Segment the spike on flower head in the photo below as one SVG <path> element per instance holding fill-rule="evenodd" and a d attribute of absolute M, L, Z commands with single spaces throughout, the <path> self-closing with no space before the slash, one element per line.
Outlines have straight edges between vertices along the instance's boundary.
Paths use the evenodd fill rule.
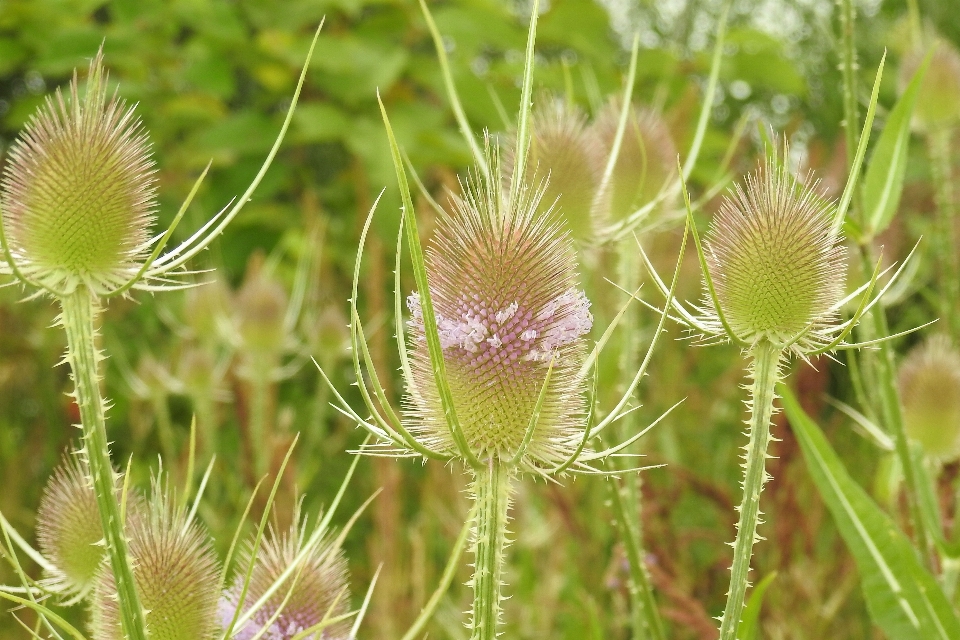
<path fill-rule="evenodd" d="M 941 128 L 953 126 L 960 122 L 960 53 L 947 41 L 940 39 L 935 44 L 933 55 L 920 87 L 912 118 L 912 127 L 921 132 L 932 133 Z M 900 67 L 899 84 L 902 92 L 920 67 L 927 54 L 927 50 L 917 48 L 909 52 L 902 61 Z"/>
<path fill-rule="evenodd" d="M 254 353 L 271 355 L 279 353 L 283 346 L 285 339 L 284 321 L 288 303 L 287 295 L 282 285 L 269 275 L 264 268 L 262 255 L 257 254 L 252 257 L 248 265 L 244 283 L 237 295 L 235 301 L 238 317 L 239 331 L 246 348 Z"/>
<path fill-rule="evenodd" d="M 601 152 L 594 136 L 589 135 L 585 114 L 575 106 L 567 105 L 563 100 L 546 95 L 536 105 L 531 115 L 531 136 L 526 167 L 526 179 L 529 184 L 545 183 L 538 210 L 541 214 L 553 207 L 576 241 L 588 241 L 593 235 L 591 209 L 600 181 L 599 157 Z M 504 175 L 508 179 L 512 175 L 514 143 L 506 148 Z"/>
<path fill-rule="evenodd" d="M 772 158 L 725 198 L 712 223 L 705 242 L 707 261 L 719 305 L 735 338 L 746 344 L 765 338 L 776 344 L 786 344 L 802 333 L 804 337 L 791 346 L 799 353 L 812 349 L 837 320 L 835 307 L 844 294 L 844 252 L 838 235 L 831 230 L 834 207 L 821 199 L 816 192 L 797 181 L 776 158 Z M 721 332 L 719 316 L 708 294 L 705 301 L 707 322 Z"/>
<path fill-rule="evenodd" d="M 85 93 L 81 97 L 76 72 L 70 86 L 68 99 L 58 90 L 32 118 L 11 149 L 2 180 L 3 224 L 7 234 L 12 257 L 25 276 L 53 289 L 68 291 L 82 283 L 98 293 L 113 289 L 136 275 L 149 250 L 149 233 L 156 207 L 156 181 L 149 143 L 133 110 L 115 96 L 108 97 L 106 73 L 102 65 L 102 52 L 97 53 L 90 65 Z"/>
<path fill-rule="evenodd" d="M 253 616 L 250 622 L 232 637 L 236 640 L 252 640 L 268 622 L 267 631 L 261 636 L 265 640 L 290 640 L 322 622 L 349 613 L 348 569 L 345 557 L 341 549 L 328 539 L 322 539 L 305 558 L 293 576 Z M 299 502 L 290 529 L 280 534 L 272 527 L 259 548 L 244 602 L 244 611 L 259 600 L 288 567 L 292 566 L 306 543 L 305 523 L 300 519 Z M 235 583 L 221 602 L 221 614 L 224 627 L 233 619 L 243 582 L 243 575 L 239 575 Z M 346 640 L 350 635 L 350 627 L 346 619 L 321 628 L 318 635 L 308 635 L 323 640 Z M 238 567 L 249 567 L 252 548 L 249 546 L 241 552 Z M 283 601 L 292 587 L 292 593 L 284 605 Z M 282 603 L 284 607 L 276 614 Z"/>
<path fill-rule="evenodd" d="M 676 165 L 677 151 L 668 127 L 661 117 L 652 110 L 632 106 L 628 112 L 626 126 L 616 162 L 608 184 L 601 195 L 594 202 L 594 214 L 601 223 L 621 221 L 656 198 L 666 183 L 676 177 Z M 605 152 L 609 154 L 615 139 L 621 113 L 621 106 L 615 102 L 611 102 L 601 111 L 591 129 L 591 133 L 599 140 Z M 668 206 L 673 203 L 665 202 L 660 208 Z"/>
<path fill-rule="evenodd" d="M 105 555 L 105 550 L 102 544 L 103 534 L 94 488 L 82 461 L 76 453 L 66 455 L 49 480 L 43 491 L 37 515 L 37 537 L 41 551 L 54 567 L 49 587 L 52 591 L 82 597 L 93 588 L 98 570 Z"/>
<path fill-rule="evenodd" d="M 197 524 L 187 519 L 187 514 L 163 494 L 156 481 L 150 503 L 138 505 L 127 517 L 127 532 L 134 577 L 141 604 L 146 612 L 147 636 L 153 640 L 209 640 L 215 637 L 219 627 L 218 605 L 221 574 L 210 539 Z M 123 637 L 113 574 L 105 563 L 100 571 L 92 609 L 93 636 L 99 640 L 119 640 Z"/>
<path fill-rule="evenodd" d="M 957 459 L 960 454 L 960 354 L 946 336 L 937 335 L 912 350 L 902 364 L 899 373 L 899 384 L 903 405 L 905 425 L 909 436 L 920 443 L 928 454 L 945 462 Z"/>
<path fill-rule="evenodd" d="M 439 219 L 437 232 L 426 252 L 426 266 L 441 345 L 457 416 L 472 452 L 478 457 L 511 458 L 521 445 L 551 363 L 551 375 L 537 427 L 526 450 L 526 462 L 555 463 L 570 455 L 570 438 L 582 433 L 583 395 L 575 380 L 584 355 L 584 337 L 592 326 L 589 302 L 579 287 L 573 245 L 554 216 L 537 214 L 543 192 L 521 188 L 517 202 L 509 203 L 501 188 L 501 166 L 493 159 L 491 181 L 470 180 L 462 197 L 454 197 L 453 213 Z M 434 380 L 427 349 L 419 294 L 409 296 L 413 345 L 411 386 L 407 404 L 417 432 L 431 448 L 446 451 L 455 450 Z"/>

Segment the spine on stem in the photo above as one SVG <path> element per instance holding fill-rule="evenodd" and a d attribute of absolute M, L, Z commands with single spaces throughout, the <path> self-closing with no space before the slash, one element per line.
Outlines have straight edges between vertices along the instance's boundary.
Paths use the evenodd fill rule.
<path fill-rule="evenodd" d="M 476 514 L 474 536 L 474 551 L 475 559 L 472 583 L 474 591 L 471 640 L 495 640 L 501 616 L 504 553 L 507 542 L 508 513 L 512 490 L 512 480 L 510 469 L 492 457 L 476 474 L 473 487 L 476 505 Z"/>
<path fill-rule="evenodd" d="M 118 500 L 114 472 L 110 459 L 105 423 L 105 403 L 100 391 L 98 370 L 101 357 L 95 345 L 96 334 L 95 330 L 96 302 L 88 290 L 82 286 L 60 300 L 62 311 L 61 321 L 66 331 L 68 341 L 67 358 L 75 385 L 74 396 L 79 409 L 85 451 L 92 479 L 104 537 L 104 543 L 118 594 L 120 615 L 124 636 L 131 640 L 147 640 L 145 616 L 139 600 Z"/>
<path fill-rule="evenodd" d="M 768 446 L 771 440 L 770 424 L 775 396 L 774 388 L 780 378 L 779 367 L 782 352 L 766 339 L 761 339 L 751 350 L 752 366 L 751 370 L 749 436 L 744 465 L 743 498 L 739 511 L 730 586 L 720 628 L 720 640 L 736 640 L 744 604 L 753 545 L 759 539 L 756 533 L 760 515 L 759 500 L 762 489 L 768 477 L 765 468 Z"/>

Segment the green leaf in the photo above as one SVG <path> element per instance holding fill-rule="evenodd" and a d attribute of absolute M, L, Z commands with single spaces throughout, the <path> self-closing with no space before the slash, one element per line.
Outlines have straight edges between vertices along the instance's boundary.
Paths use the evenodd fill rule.
<path fill-rule="evenodd" d="M 902 192 L 910 139 L 910 125 L 920 86 L 931 58 L 929 53 L 910 82 L 906 90 L 891 112 L 871 158 L 865 177 L 863 191 L 863 204 L 869 233 L 874 236 L 885 230 L 892 220 L 898 206 Z"/>
<path fill-rule="evenodd" d="M 777 576 L 777 572 L 774 571 L 763 578 L 754 588 L 743 611 L 738 634 L 739 640 L 757 640 L 759 637 L 759 618 L 765 594 L 771 583 Z"/>
<path fill-rule="evenodd" d="M 859 569 L 862 589 L 873 620 L 889 638 L 897 640 L 926 640 L 960 638 L 960 621 L 932 575 L 921 564 L 917 552 L 892 520 L 850 476 L 820 429 L 804 412 L 791 392 L 781 384 L 777 389 L 783 399 L 783 405 L 802 450 L 809 471 Z"/>

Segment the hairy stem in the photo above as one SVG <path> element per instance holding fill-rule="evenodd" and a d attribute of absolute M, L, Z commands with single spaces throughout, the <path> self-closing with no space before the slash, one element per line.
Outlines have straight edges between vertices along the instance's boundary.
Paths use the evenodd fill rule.
<path fill-rule="evenodd" d="M 611 479 L 610 483 L 616 522 L 626 551 L 630 575 L 629 587 L 632 636 L 635 640 L 663 640 L 664 631 L 648 575 L 644 564 L 643 533 L 641 514 L 641 476 L 637 473 L 626 473 L 621 480 Z M 619 377 L 622 385 L 628 385 L 640 367 L 640 336 L 638 307 L 632 304 L 625 312 L 621 321 L 622 333 Z M 639 286 L 641 264 L 634 237 L 621 239 L 617 247 L 619 272 L 618 277 L 622 287 L 629 291 L 635 291 Z M 617 441 L 624 441 L 630 438 L 638 428 L 637 413 L 633 412 L 618 420 Z M 621 468 L 629 467 L 631 458 L 616 458 Z M 633 454 L 638 452 L 639 446 L 635 444 L 624 452 Z"/>
<path fill-rule="evenodd" d="M 270 381 L 266 376 L 261 374 L 262 367 L 257 365 L 258 371 L 254 371 L 250 380 L 249 429 L 254 477 L 255 481 L 264 476 L 269 470 L 269 465 L 272 452 L 272 439 L 268 429 L 269 409 Z"/>
<path fill-rule="evenodd" d="M 512 479 L 509 470 L 497 460 L 490 459 L 477 471 L 473 485 L 476 507 L 474 542 L 475 565 L 472 582 L 474 593 L 472 615 L 471 640 L 495 640 L 500 622 L 500 603 L 502 599 L 503 569 Z"/>
<path fill-rule="evenodd" d="M 107 555 L 114 577 L 123 632 L 125 637 L 131 640 L 146 640 L 146 622 L 135 583 L 116 491 L 114 471 L 111 463 L 105 423 L 105 403 L 99 387 L 98 365 L 101 358 L 95 343 L 95 328 L 96 304 L 90 292 L 84 287 L 78 287 L 75 292 L 60 299 L 62 311 L 62 323 L 66 331 L 68 343 L 67 358 L 75 385 L 75 399 L 79 408 L 85 451 L 95 491 Z"/>
<path fill-rule="evenodd" d="M 955 210 L 956 206 L 952 178 L 952 160 L 950 147 L 953 131 L 949 126 L 930 133 L 929 149 L 933 180 L 936 192 L 937 218 L 937 229 L 934 235 L 934 248 L 940 268 L 939 273 L 940 298 L 942 306 L 940 312 L 954 338 L 960 337 L 960 313 L 958 313 L 958 299 L 960 299 L 960 266 L 958 266 L 958 255 L 954 245 L 956 234 Z"/>
<path fill-rule="evenodd" d="M 720 629 L 720 640 L 736 640 L 744 604 L 753 545 L 758 538 L 756 532 L 760 514 L 759 500 L 762 489 L 768 477 L 765 470 L 767 451 L 770 440 L 770 423 L 775 395 L 774 389 L 780 377 L 779 370 L 781 351 L 767 340 L 761 340 L 750 350 L 752 382 L 750 388 L 750 399 L 749 442 L 747 446 L 742 500 L 734 548 L 731 581 Z"/>

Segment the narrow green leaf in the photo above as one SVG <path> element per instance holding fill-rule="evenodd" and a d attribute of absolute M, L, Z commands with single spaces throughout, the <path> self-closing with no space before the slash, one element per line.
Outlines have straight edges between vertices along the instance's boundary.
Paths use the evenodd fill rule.
<path fill-rule="evenodd" d="M 754 588 L 747 602 L 742 615 L 738 634 L 739 640 L 758 640 L 759 636 L 759 618 L 765 594 L 770 585 L 777 576 L 777 572 L 774 571 L 763 578 Z"/>
<path fill-rule="evenodd" d="M 850 476 L 820 429 L 804 412 L 791 392 L 783 384 L 777 389 L 783 400 L 783 405 L 802 450 L 809 471 L 860 571 L 861 585 L 872 619 L 889 638 L 899 640 L 947 640 L 960 637 L 960 621 L 932 575 L 921 565 L 918 553 L 892 520 Z"/>
<path fill-rule="evenodd" d="M 910 123 L 921 83 L 931 59 L 929 53 L 910 82 L 906 90 L 891 112 L 873 153 L 865 177 L 863 191 L 863 203 L 868 232 L 872 237 L 885 230 L 892 220 L 898 206 L 902 191 L 910 138 Z"/>

